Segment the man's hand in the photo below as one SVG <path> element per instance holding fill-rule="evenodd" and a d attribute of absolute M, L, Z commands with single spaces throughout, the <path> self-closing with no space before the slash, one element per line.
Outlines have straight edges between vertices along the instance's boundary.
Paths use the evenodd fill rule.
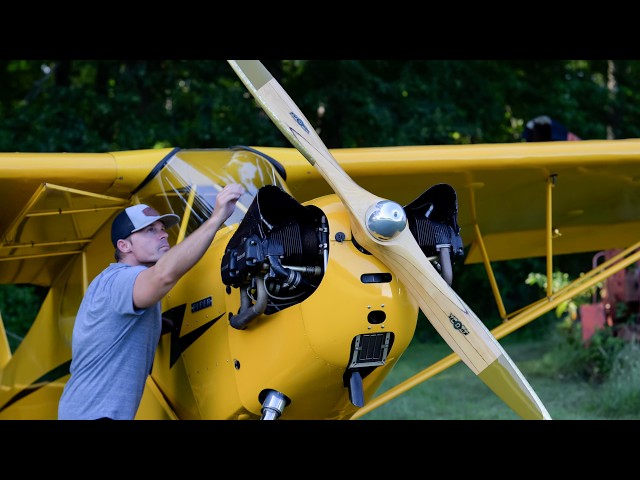
<path fill-rule="evenodd" d="M 245 192 L 245 190 L 243 186 L 239 184 L 227 184 L 217 195 L 214 210 L 212 216 L 221 224 L 229 218 L 233 212 L 237 201 Z"/>

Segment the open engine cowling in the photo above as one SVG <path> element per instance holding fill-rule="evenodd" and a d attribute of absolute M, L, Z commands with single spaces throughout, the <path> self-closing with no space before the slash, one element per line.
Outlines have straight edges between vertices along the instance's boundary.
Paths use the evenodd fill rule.
<path fill-rule="evenodd" d="M 260 189 L 242 221 L 226 247 L 221 266 L 222 279 L 224 284 L 241 290 L 241 306 L 239 314 L 231 316 L 231 325 L 242 330 L 254 318 L 262 313 L 270 314 L 301 302 L 314 292 L 323 276 L 328 252 L 328 223 L 323 213 L 318 207 L 302 205 L 277 186 L 268 185 Z"/>
<path fill-rule="evenodd" d="M 462 239 L 460 235 L 460 228 L 457 222 L 458 207 L 457 202 L 457 195 L 453 187 L 447 184 L 441 183 L 432 186 L 413 201 L 404 207 L 410 229 L 419 246 L 450 286 L 452 282 L 452 273 L 451 266 L 455 262 L 455 258 L 464 256 L 464 251 Z"/>

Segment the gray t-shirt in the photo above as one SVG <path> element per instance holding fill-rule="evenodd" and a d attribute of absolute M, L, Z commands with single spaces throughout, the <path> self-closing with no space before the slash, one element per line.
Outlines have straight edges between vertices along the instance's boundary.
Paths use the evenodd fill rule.
<path fill-rule="evenodd" d="M 70 369 L 71 376 L 65 386 L 59 404 L 58 419 L 94 419 L 105 417 L 116 419 L 134 419 L 141 400 L 146 379 L 150 373 L 162 328 L 160 302 L 148 309 L 135 309 L 133 303 L 133 286 L 137 275 L 147 267 L 112 263 L 91 282 L 83 299 L 76 317 L 72 337 L 72 359 Z"/>

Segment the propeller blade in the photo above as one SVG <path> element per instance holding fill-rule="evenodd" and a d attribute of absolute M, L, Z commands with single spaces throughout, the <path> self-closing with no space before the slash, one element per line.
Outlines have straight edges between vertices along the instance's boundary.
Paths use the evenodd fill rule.
<path fill-rule="evenodd" d="M 524 419 L 552 419 L 545 407 L 522 374 L 492 334 L 436 270 L 424 254 L 407 226 L 406 214 L 399 204 L 372 194 L 358 185 L 349 177 L 329 151 L 306 118 L 286 92 L 258 60 L 228 60 L 231 66 L 258 103 L 284 135 L 319 172 L 342 201 L 349 212 L 353 234 L 357 242 L 383 262 L 402 283 L 415 299 L 419 307 L 441 336 L 466 365 L 500 398 L 516 413 Z"/>

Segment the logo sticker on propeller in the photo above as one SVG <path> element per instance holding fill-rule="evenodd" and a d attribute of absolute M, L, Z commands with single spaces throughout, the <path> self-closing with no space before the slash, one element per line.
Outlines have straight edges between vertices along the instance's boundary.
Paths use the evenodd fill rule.
<path fill-rule="evenodd" d="M 449 318 L 453 326 L 456 330 L 458 330 L 465 335 L 469 334 L 469 331 L 455 315 L 451 313 L 450 315 L 449 313 Z"/>
<path fill-rule="evenodd" d="M 301 128 L 303 128 L 306 133 L 309 134 L 309 130 L 304 123 L 294 112 L 290 112 L 290 114 L 292 117 Z"/>

